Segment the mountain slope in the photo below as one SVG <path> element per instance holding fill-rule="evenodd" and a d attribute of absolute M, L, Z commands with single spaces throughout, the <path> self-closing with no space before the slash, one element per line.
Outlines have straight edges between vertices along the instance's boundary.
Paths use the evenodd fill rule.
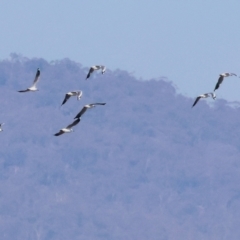
<path fill-rule="evenodd" d="M 88 69 L 68 59 L 49 63 L 42 59 L 29 59 L 12 54 L 12 59 L 0 61 L 0 87 L 1 111 L 0 120 L 6 123 L 1 134 L 0 167 L 0 235 L 6 239 L 139 239 L 239 239 L 240 233 L 238 229 L 239 222 L 240 176 L 240 132 L 239 128 L 240 112 L 238 107 L 232 108 L 226 100 L 216 99 L 211 107 L 203 99 L 192 109 L 193 99 L 177 94 L 172 84 L 162 79 L 145 81 L 139 81 L 128 73 L 120 70 L 113 71 L 107 70 L 106 74 L 94 73 L 89 79 L 85 80 Z M 52 135 L 69 124 L 85 103 L 106 102 L 106 106 L 99 106 L 86 112 L 72 133 L 56 137 Z M 41 78 L 38 85 L 40 92 L 20 94 L 16 91 L 31 86 L 37 67 L 41 69 Z M 73 98 L 60 108 L 65 92 L 79 89 L 83 91 L 83 98 L 79 101 Z"/>

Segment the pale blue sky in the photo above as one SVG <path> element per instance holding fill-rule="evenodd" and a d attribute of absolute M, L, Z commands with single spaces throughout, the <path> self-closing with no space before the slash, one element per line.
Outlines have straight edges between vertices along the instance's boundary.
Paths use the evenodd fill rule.
<path fill-rule="evenodd" d="M 6 59 L 10 53 L 15 52 L 27 57 L 41 57 L 49 61 L 54 60 L 59 60 L 66 57 L 81 64 L 86 67 L 96 64 L 104 64 L 111 70 L 120 69 L 129 71 L 136 77 L 146 79 L 162 77 L 166 77 L 178 87 L 179 92 L 191 97 L 213 90 L 218 78 L 218 74 L 226 71 L 233 72 L 240 75 L 240 32 L 239 28 L 240 18 L 240 1 L 196 1 L 124 0 L 40 0 L 23 0 L 19 1 L 11 0 L 3 0 L 0 4 L 0 30 L 1 36 L 0 59 Z M 217 92 L 219 98 L 224 98 L 231 101 L 236 100 L 240 101 L 240 79 L 232 77 L 226 79 Z"/>

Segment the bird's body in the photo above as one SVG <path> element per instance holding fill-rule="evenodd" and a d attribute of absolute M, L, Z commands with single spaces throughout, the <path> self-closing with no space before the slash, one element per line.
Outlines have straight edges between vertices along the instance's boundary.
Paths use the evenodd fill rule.
<path fill-rule="evenodd" d="M 199 95 L 196 99 L 192 106 L 193 108 L 201 98 L 205 98 L 212 97 L 215 101 L 216 96 L 214 92 L 213 93 L 211 92 L 212 93 L 207 93 Z"/>
<path fill-rule="evenodd" d="M 69 133 L 73 131 L 72 127 L 76 125 L 80 122 L 80 118 L 77 119 L 72 123 L 65 128 L 62 129 L 57 133 L 53 135 L 57 136 L 61 135 L 65 133 Z"/>
<path fill-rule="evenodd" d="M 234 76 L 238 76 L 234 73 L 223 73 L 219 75 L 219 78 L 217 83 L 214 89 L 214 91 L 218 89 L 219 88 L 221 83 L 223 82 L 224 78 L 225 77 Z"/>
<path fill-rule="evenodd" d="M 104 74 L 106 70 L 106 67 L 102 65 L 95 65 L 90 68 L 88 73 L 86 79 L 88 79 L 93 71 L 101 69 L 102 70 L 102 74 Z"/>
<path fill-rule="evenodd" d="M 66 103 L 68 99 L 72 96 L 77 96 L 77 99 L 80 100 L 82 96 L 83 92 L 82 94 L 82 91 L 78 90 L 79 91 L 73 91 L 69 92 L 66 94 L 64 99 L 61 105 L 61 106 Z"/>
<path fill-rule="evenodd" d="M 33 82 L 33 85 L 25 90 L 21 90 L 17 92 L 23 92 L 34 91 L 38 91 L 37 87 L 36 87 L 38 80 L 39 82 L 40 74 L 40 69 L 38 68 L 36 73 L 35 78 Z"/>
<path fill-rule="evenodd" d="M 87 110 L 88 109 L 95 107 L 97 105 L 104 105 L 107 103 L 91 103 L 93 104 L 88 104 L 84 106 L 81 110 L 76 116 L 74 119 L 80 118 Z"/>

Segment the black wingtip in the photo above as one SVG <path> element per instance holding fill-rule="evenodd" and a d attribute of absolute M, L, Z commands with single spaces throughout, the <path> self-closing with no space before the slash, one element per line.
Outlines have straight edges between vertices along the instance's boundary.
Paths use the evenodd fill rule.
<path fill-rule="evenodd" d="M 214 92 L 219 88 L 220 84 L 218 85 L 217 83 L 216 85 L 213 92 Z"/>

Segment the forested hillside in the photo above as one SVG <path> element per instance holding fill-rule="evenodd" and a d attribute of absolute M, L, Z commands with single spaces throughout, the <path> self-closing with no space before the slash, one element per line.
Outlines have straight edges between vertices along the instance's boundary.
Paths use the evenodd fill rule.
<path fill-rule="evenodd" d="M 230 103 L 222 99 L 200 100 L 195 107 L 191 109 L 194 99 L 178 94 L 173 84 L 165 79 L 138 80 L 125 71 L 108 69 L 104 75 L 94 72 L 89 79 L 85 80 L 88 69 L 68 59 L 50 62 L 40 59 L 31 59 L 13 54 L 9 59 L 0 61 L 0 122 L 4 122 L 3 130 L 0 134 L 1 147 L 0 152 L 0 238 L 10 240 L 16 239 L 61 240 L 79 239 L 128 240 L 213 239 L 239 239 L 240 193 L 240 113 L 238 103 Z M 74 128 L 74 132 L 55 137 L 55 133 L 72 122 L 75 116 L 86 103 L 106 102 L 106 106 L 98 106 L 89 110 L 83 115 L 79 124 Z M 31 86 L 38 66 L 42 72 L 38 85 L 39 91 L 23 93 L 16 92 Z M 66 92 L 79 89 L 84 92 L 80 102 L 71 97 L 66 104 L 60 107 Z"/>

